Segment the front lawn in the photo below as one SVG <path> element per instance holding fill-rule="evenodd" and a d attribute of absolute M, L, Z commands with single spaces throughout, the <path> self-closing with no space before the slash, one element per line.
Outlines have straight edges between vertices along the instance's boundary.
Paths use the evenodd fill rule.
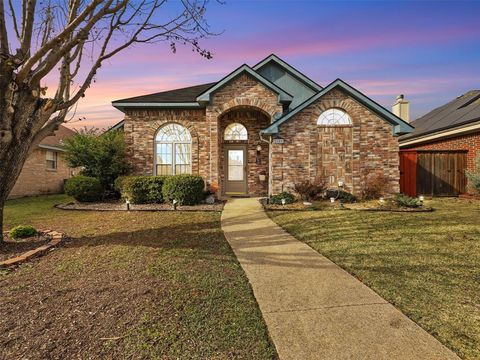
<path fill-rule="evenodd" d="M 277 357 L 268 337 L 266 328 L 246 278 L 223 235 L 220 226 L 220 212 L 103 212 L 69 211 L 54 209 L 52 204 L 69 201 L 67 197 L 60 195 L 7 201 L 5 222 L 8 228 L 21 224 L 29 224 L 41 229 L 51 229 L 67 233 L 74 238 L 45 256 L 12 272 L 0 272 L 0 347 L 4 358 L 96 359 L 100 358 L 117 359 L 271 359 Z"/>
<path fill-rule="evenodd" d="M 480 203 L 456 199 L 439 199 L 426 202 L 437 210 L 430 213 L 401 213 L 328 210 L 324 211 L 270 212 L 272 219 L 297 238 L 303 241 L 357 277 L 390 302 L 395 305 L 416 322 L 465 359 L 480 359 Z"/>

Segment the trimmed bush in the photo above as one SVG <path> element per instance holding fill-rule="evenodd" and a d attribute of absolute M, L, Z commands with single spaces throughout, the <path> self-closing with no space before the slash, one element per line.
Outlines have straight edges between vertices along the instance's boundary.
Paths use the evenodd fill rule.
<path fill-rule="evenodd" d="M 20 225 L 11 229 L 9 234 L 12 239 L 26 238 L 34 236 L 37 234 L 37 230 L 34 227 L 30 226 L 26 226 Z"/>
<path fill-rule="evenodd" d="M 179 205 L 194 205 L 200 203 L 204 197 L 204 187 L 205 185 L 203 179 L 199 175 L 181 174 L 166 177 L 163 187 L 163 197 L 165 201 L 172 202 L 173 200 L 177 200 Z"/>
<path fill-rule="evenodd" d="M 125 177 L 120 177 L 115 180 L 115 189 L 121 193 L 122 198 L 127 199 L 134 204 L 163 203 L 164 201 L 162 190 L 166 177 L 167 176 L 123 176 Z"/>
<path fill-rule="evenodd" d="M 326 199 L 330 199 L 332 197 L 344 203 L 353 203 L 357 201 L 357 197 L 352 194 L 346 191 L 340 190 L 327 190 L 325 197 Z"/>
<path fill-rule="evenodd" d="M 294 202 L 296 200 L 295 199 L 294 195 L 288 192 L 285 191 L 278 194 L 270 196 L 270 202 L 271 204 L 282 205 L 282 199 L 285 199 L 285 204 L 290 204 Z"/>
<path fill-rule="evenodd" d="M 80 175 L 71 178 L 66 181 L 65 186 L 65 193 L 71 196 L 80 202 L 93 202 L 101 200 L 104 190 L 100 182 L 97 178 L 89 177 Z"/>
<path fill-rule="evenodd" d="M 403 194 L 397 194 L 395 198 L 395 201 L 398 206 L 402 207 L 413 208 L 417 208 L 423 205 L 419 199 L 410 197 Z"/>

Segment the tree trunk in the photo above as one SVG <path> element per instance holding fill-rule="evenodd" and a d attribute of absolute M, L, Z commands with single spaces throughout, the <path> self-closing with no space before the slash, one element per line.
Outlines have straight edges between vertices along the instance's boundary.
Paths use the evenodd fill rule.
<path fill-rule="evenodd" d="M 3 242 L 3 222 L 4 204 L 6 202 L 2 199 L 0 199 L 0 231 L 2 235 L 0 241 L 1 242 Z"/>

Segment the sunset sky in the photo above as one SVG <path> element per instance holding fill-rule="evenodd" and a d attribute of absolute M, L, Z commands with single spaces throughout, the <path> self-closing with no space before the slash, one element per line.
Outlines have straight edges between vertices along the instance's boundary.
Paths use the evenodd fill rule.
<path fill-rule="evenodd" d="M 71 124 L 76 127 L 93 126 L 102 128 L 110 126 L 123 118 L 123 114 L 110 105 L 112 100 L 209 82 L 216 81 L 244 63 L 253 65 L 273 52 L 323 86 L 337 78 L 341 78 L 389 109 L 397 94 L 404 94 L 411 103 L 411 117 L 415 118 L 469 90 L 480 88 L 480 2 L 404 2 L 400 1 L 376 2 L 265 1 L 227 1 L 224 6 L 211 1 L 207 14 L 212 31 L 224 33 L 201 43 L 214 53 L 214 58 L 210 60 L 202 58 L 187 47 L 180 47 L 174 55 L 165 44 L 136 46 L 120 54 L 102 67 L 95 83 L 78 106 L 76 117 L 85 117 L 85 120 Z"/>

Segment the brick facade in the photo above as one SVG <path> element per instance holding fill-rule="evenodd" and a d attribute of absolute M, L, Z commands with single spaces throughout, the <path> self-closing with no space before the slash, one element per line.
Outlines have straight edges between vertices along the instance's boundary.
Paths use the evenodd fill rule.
<path fill-rule="evenodd" d="M 15 185 L 10 194 L 10 198 L 26 196 L 49 194 L 62 193 L 64 180 L 69 178 L 72 175 L 71 170 L 66 163 L 61 152 L 57 152 L 57 169 L 47 169 L 46 162 L 46 150 L 42 148 L 38 148 L 29 155 L 15 184 Z"/>
<path fill-rule="evenodd" d="M 398 139 L 392 135 L 392 127 L 365 107 L 339 90 L 332 90 L 320 99 L 297 114 L 280 128 L 279 136 L 285 140 L 285 144 L 271 144 L 271 164 L 272 192 L 276 193 L 286 190 L 291 190 L 296 182 L 308 179 L 322 178 L 328 181 L 329 186 L 336 187 L 339 181 L 343 181 L 346 190 L 356 195 L 360 194 L 362 190 L 362 184 L 366 175 L 379 172 L 385 174 L 390 180 L 386 190 L 391 193 L 399 192 L 399 174 Z M 322 112 L 330 108 L 336 108 L 343 109 L 352 118 L 352 126 L 317 126 L 317 119 Z"/>
<path fill-rule="evenodd" d="M 264 195 L 269 189 L 274 193 L 292 189 L 295 182 L 324 176 L 334 187 L 340 179 L 345 183 L 345 189 L 358 195 L 361 191 L 363 178 L 367 172 L 380 172 L 389 177 L 388 191 L 399 192 L 398 142 L 392 133 L 392 126 L 365 107 L 339 90 L 334 90 L 303 110 L 281 126 L 279 136 L 285 139 L 285 144 L 269 144 L 261 141 L 259 134 L 283 108 L 278 101 L 278 95 L 248 75 L 242 74 L 214 93 L 208 106 L 202 109 L 172 109 L 126 110 L 124 128 L 127 145 L 127 153 L 136 174 L 154 174 L 154 160 L 155 134 L 161 126 L 170 122 L 176 122 L 188 128 L 192 136 L 192 172 L 201 175 L 208 183 L 218 183 L 222 194 L 224 189 L 224 146 L 223 131 L 230 122 L 241 122 L 248 130 L 248 154 L 247 158 L 248 190 L 249 195 Z M 332 107 L 343 109 L 348 113 L 353 122 L 352 126 L 324 127 L 316 125 L 321 112 Z M 260 172 L 267 172 L 268 181 L 259 181 Z M 258 145 L 262 149 L 257 153 Z"/>
<path fill-rule="evenodd" d="M 467 168 L 470 170 L 475 170 L 475 162 L 476 156 L 480 154 L 480 132 L 470 134 L 457 136 L 456 137 L 446 138 L 421 144 L 413 144 L 409 146 L 402 147 L 402 149 L 417 150 L 467 150 Z"/>

